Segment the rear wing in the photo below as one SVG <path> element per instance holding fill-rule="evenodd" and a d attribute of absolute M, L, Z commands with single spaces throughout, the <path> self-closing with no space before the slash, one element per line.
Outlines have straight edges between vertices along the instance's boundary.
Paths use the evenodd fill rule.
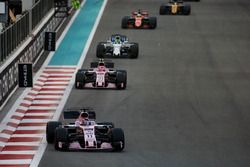
<path fill-rule="evenodd" d="M 104 62 L 104 66 L 107 68 L 114 68 L 114 63 L 110 61 L 105 60 Z M 97 68 L 100 62 L 101 61 L 95 61 L 90 63 L 90 68 Z"/>
<path fill-rule="evenodd" d="M 91 120 L 95 120 L 96 119 L 96 115 L 93 109 L 91 108 L 69 108 L 71 109 L 64 110 L 63 115 L 64 119 L 77 119 L 79 116 L 81 112 L 87 112 L 89 116 L 90 121 Z"/>

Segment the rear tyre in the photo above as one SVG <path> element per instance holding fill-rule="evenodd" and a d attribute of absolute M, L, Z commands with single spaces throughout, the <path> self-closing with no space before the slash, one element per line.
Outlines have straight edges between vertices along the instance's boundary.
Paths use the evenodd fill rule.
<path fill-rule="evenodd" d="M 99 42 L 101 43 L 98 43 L 97 47 L 96 56 L 99 58 L 104 58 L 105 53 L 105 49 L 104 42 Z"/>
<path fill-rule="evenodd" d="M 150 17 L 149 20 L 150 27 L 151 29 L 155 29 L 157 26 L 157 18 L 155 17 Z"/>
<path fill-rule="evenodd" d="M 120 152 L 124 149 L 125 145 L 125 139 L 123 130 L 120 128 L 115 128 L 111 129 L 111 144 L 114 150 L 114 151 L 119 152 Z"/>
<path fill-rule="evenodd" d="M 183 6 L 183 14 L 186 15 L 190 15 L 191 11 L 191 7 L 188 3 L 188 5 Z"/>
<path fill-rule="evenodd" d="M 121 27 L 125 29 L 129 27 L 128 26 L 129 16 L 126 16 L 122 18 L 122 23 Z"/>
<path fill-rule="evenodd" d="M 127 81 L 127 72 L 124 70 L 117 70 L 116 75 L 116 83 L 117 89 L 126 89 Z"/>
<path fill-rule="evenodd" d="M 75 82 L 75 88 L 78 89 L 83 89 L 85 84 L 85 73 L 89 70 L 81 69 L 76 73 Z"/>
<path fill-rule="evenodd" d="M 137 43 L 131 43 L 134 45 L 131 45 L 130 50 L 130 58 L 137 58 L 138 57 L 139 49 L 139 44 Z"/>
<path fill-rule="evenodd" d="M 60 126 L 61 124 L 62 126 L 62 123 L 57 121 L 49 121 L 46 126 L 46 138 L 47 142 L 51 144 L 52 143 L 54 142 L 55 136 L 55 132 L 56 128 Z"/>
<path fill-rule="evenodd" d="M 166 10 L 167 12 L 167 7 L 165 5 L 161 5 L 159 11 L 160 16 L 161 15 L 165 15 L 167 13 Z"/>
<path fill-rule="evenodd" d="M 67 151 L 69 148 L 68 133 L 67 129 L 59 127 L 57 129 L 56 127 L 55 134 L 55 141 L 54 146 L 56 150 L 61 151 Z M 59 148 L 59 143 L 62 146 L 60 147 Z"/>

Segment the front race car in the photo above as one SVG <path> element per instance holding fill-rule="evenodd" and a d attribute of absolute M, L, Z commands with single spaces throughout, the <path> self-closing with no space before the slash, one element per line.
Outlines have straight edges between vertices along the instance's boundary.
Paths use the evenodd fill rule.
<path fill-rule="evenodd" d="M 86 124 L 82 125 L 75 125 L 74 123 L 64 124 L 60 122 L 55 121 L 51 121 L 47 123 L 46 132 L 47 142 L 52 144 L 53 142 L 55 150 L 62 151 L 80 150 L 87 151 L 96 151 L 100 150 L 111 151 L 115 151 L 119 152 L 123 150 L 125 146 L 125 139 L 123 130 L 120 128 L 115 128 L 113 122 L 104 122 L 96 123 L 94 119 L 90 119 Z M 64 115 L 71 115 L 71 119 L 75 119 L 79 116 L 82 111 L 80 110 L 70 110 L 64 111 Z M 94 111 L 89 111 L 92 112 Z"/>

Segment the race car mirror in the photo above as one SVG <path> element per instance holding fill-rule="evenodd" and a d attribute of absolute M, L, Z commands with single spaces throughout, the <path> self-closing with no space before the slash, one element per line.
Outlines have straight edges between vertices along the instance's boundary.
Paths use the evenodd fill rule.
<path fill-rule="evenodd" d="M 33 76 L 32 67 L 32 63 L 19 63 L 18 66 L 18 75 L 19 87 L 33 87 Z"/>

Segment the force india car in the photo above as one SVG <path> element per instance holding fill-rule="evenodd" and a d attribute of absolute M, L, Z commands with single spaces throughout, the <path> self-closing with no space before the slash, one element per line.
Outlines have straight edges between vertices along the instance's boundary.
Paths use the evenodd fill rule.
<path fill-rule="evenodd" d="M 79 69 L 76 74 L 75 81 L 75 88 L 79 89 L 88 88 L 105 88 L 122 89 L 126 89 L 127 81 L 127 72 L 124 70 L 114 70 L 114 64 L 115 63 L 111 62 L 106 61 L 105 63 L 102 59 L 96 62 L 92 62 L 90 66 L 91 66 L 90 69 Z"/>
<path fill-rule="evenodd" d="M 97 47 L 97 51 L 96 53 L 98 58 L 110 57 L 117 58 L 122 58 L 120 57 L 127 58 L 136 58 L 138 57 L 139 47 L 138 43 L 130 42 L 129 42 L 127 37 L 123 35 L 117 34 L 111 35 L 111 38 L 105 42 L 100 42 Z"/>
<path fill-rule="evenodd" d="M 160 10 L 159 11 L 160 15 L 189 15 L 191 12 L 191 6 L 188 4 L 183 3 L 183 1 L 181 0 L 171 0 L 166 4 L 164 4 L 160 6 Z"/>
<path fill-rule="evenodd" d="M 151 29 L 155 29 L 157 25 L 157 18 L 155 17 L 149 17 L 149 15 L 147 11 L 143 11 L 139 10 L 140 11 L 134 12 L 133 11 L 131 16 L 126 16 L 122 18 L 122 28 L 126 29 L 127 28 L 136 28 Z"/>
<path fill-rule="evenodd" d="M 77 119 L 82 112 L 88 113 L 89 117 L 87 122 L 83 125 L 75 125 L 75 123 L 68 123 L 62 124 L 62 122 L 56 121 L 48 121 L 46 128 L 46 138 L 48 143 L 53 144 L 55 149 L 59 151 L 82 150 L 104 150 L 115 151 L 119 152 L 123 150 L 125 145 L 125 139 L 123 130 L 120 128 L 115 128 L 113 122 L 104 122 L 96 123 L 95 120 L 96 115 L 94 111 L 88 108 L 72 108 L 64 111 L 63 115 L 65 120 L 70 119 Z"/>

